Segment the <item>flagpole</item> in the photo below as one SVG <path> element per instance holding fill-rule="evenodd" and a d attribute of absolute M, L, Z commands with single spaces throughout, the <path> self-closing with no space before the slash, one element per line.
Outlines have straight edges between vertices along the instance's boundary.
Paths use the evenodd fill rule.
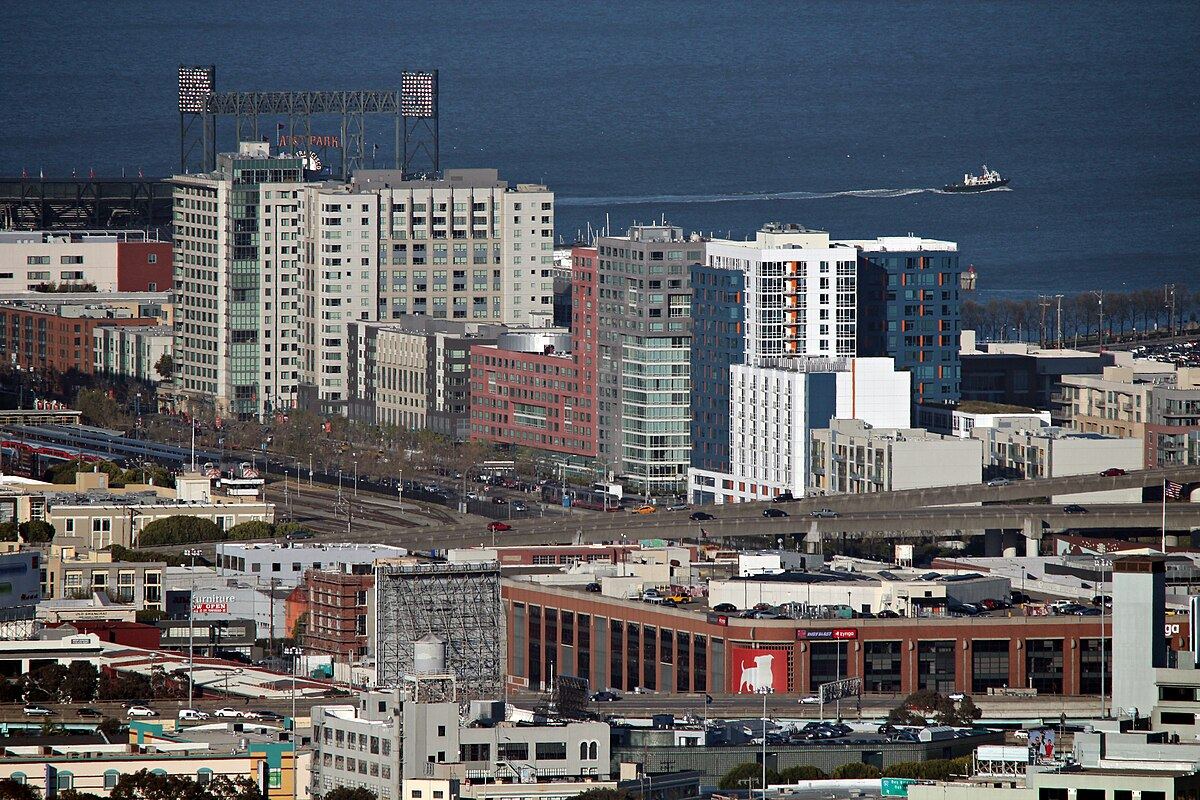
<path fill-rule="evenodd" d="M 1165 556 L 1166 553 L 1166 501 L 1168 485 L 1169 481 L 1164 477 L 1162 496 L 1162 551 Z"/>

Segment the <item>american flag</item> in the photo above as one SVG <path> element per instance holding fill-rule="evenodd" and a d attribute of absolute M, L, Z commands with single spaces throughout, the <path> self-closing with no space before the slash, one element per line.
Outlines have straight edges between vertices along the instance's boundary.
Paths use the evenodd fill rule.
<path fill-rule="evenodd" d="M 1173 482 L 1169 480 L 1165 482 L 1165 491 L 1166 497 L 1177 500 L 1180 499 L 1182 490 L 1182 484 Z"/>
<path fill-rule="evenodd" d="M 702 527 L 701 526 L 700 531 L 701 538 L 707 538 L 708 536 L 708 532 Z"/>

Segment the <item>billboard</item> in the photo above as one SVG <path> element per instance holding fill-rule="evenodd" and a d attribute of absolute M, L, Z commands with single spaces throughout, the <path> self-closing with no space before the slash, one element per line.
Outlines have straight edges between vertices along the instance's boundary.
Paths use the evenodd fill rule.
<path fill-rule="evenodd" d="M 796 640 L 854 640 L 858 638 L 858 630 L 854 628 L 846 628 L 842 629 L 796 629 Z"/>
<path fill-rule="evenodd" d="M 1046 765 L 1055 763 L 1055 728 L 1035 728 L 1028 730 L 1029 764 Z"/>
<path fill-rule="evenodd" d="M 39 564 L 39 554 L 32 552 L 17 552 L 0 555 L 0 610 L 36 607 L 41 597 L 41 586 Z"/>
<path fill-rule="evenodd" d="M 862 696 L 862 678 L 849 678 L 821 684 L 819 688 L 819 695 L 821 703 L 829 703 L 845 698 Z"/>
<path fill-rule="evenodd" d="M 732 649 L 732 674 L 737 677 L 736 693 L 786 692 L 788 687 L 788 664 L 786 651 L 736 647 Z"/>

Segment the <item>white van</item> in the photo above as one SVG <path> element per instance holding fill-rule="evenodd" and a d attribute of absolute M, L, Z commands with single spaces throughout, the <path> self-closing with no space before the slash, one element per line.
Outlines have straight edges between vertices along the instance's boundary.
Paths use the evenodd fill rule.
<path fill-rule="evenodd" d="M 206 720 L 211 717 L 208 713 L 197 709 L 185 708 L 179 710 L 178 719 L 182 721 L 191 721 Z"/>

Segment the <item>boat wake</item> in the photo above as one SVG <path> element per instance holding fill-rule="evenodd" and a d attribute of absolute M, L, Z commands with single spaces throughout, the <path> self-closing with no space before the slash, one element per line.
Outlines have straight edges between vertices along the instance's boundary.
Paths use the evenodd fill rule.
<path fill-rule="evenodd" d="M 874 198 L 895 198 L 927 193 L 943 194 L 942 190 L 933 188 L 877 188 L 824 192 L 791 191 L 787 192 L 713 194 L 709 195 L 666 195 L 587 197 L 558 197 L 555 203 L 560 206 L 577 206 L 582 207 L 645 204 L 690 204 L 756 201 L 819 200 L 843 197 Z"/>

